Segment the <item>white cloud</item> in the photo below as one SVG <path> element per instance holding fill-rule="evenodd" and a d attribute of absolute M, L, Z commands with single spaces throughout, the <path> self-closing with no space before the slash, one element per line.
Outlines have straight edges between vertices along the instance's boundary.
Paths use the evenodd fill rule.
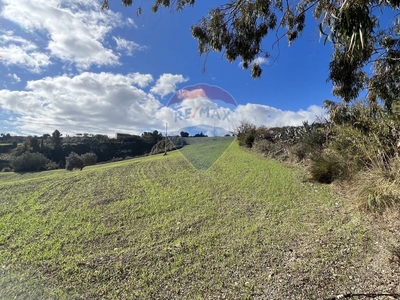
<path fill-rule="evenodd" d="M 268 63 L 268 59 L 264 57 L 259 57 L 261 56 L 257 57 L 250 63 L 250 67 L 251 66 L 255 64 L 262 65 L 262 64 L 266 64 Z M 239 67 L 243 68 L 243 62 L 239 62 Z"/>
<path fill-rule="evenodd" d="M 151 92 L 162 97 L 163 97 L 167 95 L 176 91 L 176 85 L 180 83 L 186 82 L 190 79 L 189 78 L 185 78 L 181 75 L 176 75 L 165 73 L 163 73 L 156 82 L 155 86 L 151 87 Z"/>
<path fill-rule="evenodd" d="M 113 38 L 116 43 L 117 47 L 117 50 L 123 50 L 129 56 L 131 56 L 132 55 L 134 51 L 138 51 L 146 49 L 146 47 L 144 46 L 142 46 L 132 41 L 127 40 L 119 37 L 115 37 L 115 35 Z"/>
<path fill-rule="evenodd" d="M 135 28 L 139 28 L 138 27 L 134 21 L 133 19 L 128 17 L 126 20 L 126 24 L 127 22 L 128 26 L 131 26 Z"/>
<path fill-rule="evenodd" d="M 97 133 L 113 134 L 117 131 L 135 132 L 139 133 L 151 128 L 162 128 L 163 121 L 158 120 L 154 117 L 161 104 L 155 97 L 132 85 L 138 83 L 138 75 L 132 74 L 125 75 L 105 73 L 93 73 L 85 72 L 75 77 L 61 76 L 53 78 L 48 77 L 38 80 L 28 82 L 25 90 L 21 91 L 0 90 L 0 108 L 18 115 L 17 119 L 12 122 L 22 133 L 26 131 L 44 133 L 57 128 L 63 132 L 71 134 L 83 131 Z"/>
<path fill-rule="evenodd" d="M 38 47 L 34 43 L 23 38 L 19 36 L 14 36 L 12 31 L 6 31 L 4 32 L 0 32 L 0 52 L 1 62 L 7 66 L 12 65 L 16 65 L 20 67 L 24 67 L 33 72 L 38 73 L 44 68 L 51 64 L 49 56 L 45 53 L 39 51 Z"/>
<path fill-rule="evenodd" d="M 320 117 L 326 116 L 326 111 L 322 107 L 314 105 L 309 106 L 306 110 L 292 111 L 286 111 L 272 107 L 267 105 L 247 103 L 246 105 L 239 105 L 232 114 L 232 119 L 235 124 L 237 124 L 244 119 L 258 126 L 263 125 L 268 127 L 283 126 L 301 126 L 303 121 L 313 122 Z"/>
<path fill-rule="evenodd" d="M 50 132 L 57 129 L 66 134 L 74 134 L 80 132 L 99 133 L 114 135 L 116 131 L 140 134 L 144 131 L 155 130 L 162 131 L 165 127 L 165 122 L 169 122 L 168 128 L 179 133 L 179 129 L 190 126 L 198 126 L 221 127 L 229 131 L 233 129 L 241 120 L 247 120 L 258 126 L 263 125 L 270 127 L 288 125 L 301 125 L 302 121 L 307 120 L 311 122 L 325 113 L 321 107 L 311 106 L 305 110 L 293 111 L 285 111 L 265 105 L 248 103 L 229 110 L 221 110 L 218 116 L 211 111 L 217 106 L 216 102 L 201 97 L 184 102 L 177 108 L 163 106 L 152 94 L 141 89 L 153 81 L 153 77 L 149 74 L 134 73 L 125 75 L 119 74 L 85 72 L 79 75 L 71 76 L 48 77 L 28 82 L 25 89 L 13 91 L 6 89 L 0 90 L 0 109 L 10 113 L 9 122 L 21 133 L 41 134 Z M 187 81 L 180 75 L 174 75 L 174 90 L 179 81 Z M 196 107 L 210 107 L 210 114 L 201 113 Z M 178 109 L 183 112 L 182 118 L 177 118 L 178 112 L 173 109 Z M 165 73 L 161 78 L 169 78 Z M 159 92 L 166 92 L 161 87 Z"/>
<path fill-rule="evenodd" d="M 134 73 L 129 75 L 131 77 L 133 81 L 132 82 L 142 88 L 146 87 L 147 86 L 152 82 L 154 81 L 153 76 L 150 74 L 146 74 Z"/>
<path fill-rule="evenodd" d="M 105 48 L 102 44 L 107 34 L 115 27 L 121 25 L 121 15 L 110 11 L 105 12 L 98 10 L 99 4 L 97 1 L 93 0 L 84 1 L 80 0 L 37 0 L 33 1 L 29 0 L 3 0 L 3 7 L 0 13 L 0 16 L 20 26 L 33 36 L 38 33 L 46 34 L 48 38 L 47 43 L 47 51 L 53 56 L 67 62 L 73 63 L 80 69 L 87 69 L 92 65 L 114 65 L 118 64 L 118 56 L 114 54 L 112 50 Z M 37 53 L 36 58 L 44 58 L 42 53 Z"/>
<path fill-rule="evenodd" d="M 20 82 L 22 80 L 15 74 L 8 74 L 7 76 L 11 78 L 13 78 L 16 83 Z"/>

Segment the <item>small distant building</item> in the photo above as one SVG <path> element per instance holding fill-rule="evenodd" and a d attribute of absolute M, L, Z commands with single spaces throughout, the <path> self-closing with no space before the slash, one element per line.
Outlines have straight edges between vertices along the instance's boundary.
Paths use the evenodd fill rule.
<path fill-rule="evenodd" d="M 131 134 L 121 133 L 116 133 L 115 135 L 115 139 L 117 140 L 121 140 L 132 137 L 132 135 Z"/>
<path fill-rule="evenodd" d="M 137 135 L 133 135 L 124 133 L 116 133 L 115 135 L 115 139 L 118 141 L 129 139 L 139 138 L 141 137 Z"/>

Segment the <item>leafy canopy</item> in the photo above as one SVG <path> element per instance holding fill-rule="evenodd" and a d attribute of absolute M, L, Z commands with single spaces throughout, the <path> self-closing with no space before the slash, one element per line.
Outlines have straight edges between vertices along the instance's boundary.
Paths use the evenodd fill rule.
<path fill-rule="evenodd" d="M 356 99 L 361 91 L 367 89 L 371 101 L 383 100 L 389 111 L 396 102 L 400 102 L 400 89 L 399 85 L 400 71 L 400 31 L 399 10 L 400 0 L 299 0 L 290 2 L 281 0 L 227 0 L 227 3 L 210 9 L 208 14 L 201 19 L 197 24 L 191 27 L 192 36 L 198 41 L 199 55 L 206 54 L 213 51 L 224 53 L 226 59 L 230 62 L 240 58 L 244 69 L 251 67 L 251 74 L 253 78 L 261 77 L 262 69 L 256 58 L 261 57 L 267 58 L 271 55 L 262 46 L 268 34 L 275 37 L 276 42 L 285 37 L 290 44 L 297 39 L 305 27 L 306 19 L 312 12 L 314 17 L 318 22 L 321 35 L 325 36 L 325 44 L 328 40 L 333 43 L 334 49 L 331 62 L 329 66 L 330 72 L 328 80 L 332 81 L 335 95 L 341 97 L 346 103 Z M 154 0 L 152 11 L 156 12 L 161 6 L 179 11 L 188 6 L 195 5 L 195 0 Z M 378 17 L 383 14 L 393 16 L 389 25 L 381 30 Z M 121 0 L 124 7 L 133 5 L 133 0 Z M 109 9 L 108 0 L 103 0 L 102 9 Z M 372 66 L 372 74 L 365 71 L 367 66 Z M 140 5 L 137 9 L 137 15 L 141 14 L 142 10 Z"/>

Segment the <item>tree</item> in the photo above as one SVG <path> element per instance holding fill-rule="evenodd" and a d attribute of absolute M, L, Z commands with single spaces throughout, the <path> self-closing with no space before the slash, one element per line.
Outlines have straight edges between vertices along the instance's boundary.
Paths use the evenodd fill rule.
<path fill-rule="evenodd" d="M 66 156 L 66 164 L 65 166 L 66 170 L 72 171 L 73 169 L 78 168 L 81 170 L 85 167 L 84 162 L 81 156 L 74 152 L 71 152 L 67 158 Z"/>
<path fill-rule="evenodd" d="M 95 153 L 91 152 L 90 153 L 86 153 L 82 155 L 81 156 L 82 159 L 85 166 L 95 165 L 97 161 L 98 157 Z"/>
<path fill-rule="evenodd" d="M 31 152 L 40 152 L 40 146 L 39 141 L 37 137 L 28 136 L 25 140 L 24 143 L 26 143 L 26 149 L 30 151 Z"/>
<path fill-rule="evenodd" d="M 52 134 L 52 142 L 54 149 L 62 148 L 61 147 L 61 136 L 62 136 L 60 132 L 57 130 L 55 130 Z"/>
<path fill-rule="evenodd" d="M 180 134 L 181 137 L 189 137 L 189 133 L 187 132 L 181 131 Z"/>
<path fill-rule="evenodd" d="M 356 99 L 362 90 L 367 89 L 369 98 L 373 103 L 383 99 L 385 106 L 390 110 L 394 102 L 400 102 L 400 16 L 394 12 L 400 7 L 400 0 L 374 0 L 370 1 L 362 0 L 347 1 L 309 0 L 298 0 L 294 3 L 280 0 L 275 1 L 259 0 L 227 0 L 227 3 L 210 9 L 209 13 L 196 24 L 191 27 L 192 36 L 197 40 L 200 55 L 207 54 L 211 52 L 223 52 L 229 63 L 241 58 L 243 69 L 251 68 L 251 76 L 256 79 L 262 75 L 262 68 L 255 58 L 262 57 L 267 58 L 271 55 L 263 47 L 263 43 L 269 35 L 273 35 L 276 44 L 285 37 L 290 45 L 301 35 L 306 23 L 306 19 L 311 11 L 318 23 L 321 35 L 325 36 L 325 44 L 328 40 L 333 43 L 334 51 L 329 68 L 330 72 L 328 78 L 334 85 L 334 94 L 341 97 L 346 103 Z M 162 6 L 179 11 L 195 4 L 195 0 L 155 0 L 151 11 L 156 12 Z M 382 14 L 389 15 L 393 14 L 392 22 L 386 28 L 380 29 L 379 18 Z M 133 0 L 121 0 L 124 7 L 133 5 Z M 102 9 L 109 9 L 108 0 L 103 0 Z M 372 73 L 368 74 L 364 69 L 368 66 L 372 66 Z M 138 6 L 137 15 L 141 14 L 142 9 Z"/>
<path fill-rule="evenodd" d="M 141 136 L 143 140 L 144 139 L 147 142 L 155 144 L 159 141 L 163 139 L 162 133 L 160 133 L 156 130 L 152 131 L 154 132 L 143 132 Z"/>
<path fill-rule="evenodd" d="M 11 165 L 14 170 L 14 171 L 19 172 L 39 171 L 44 170 L 47 163 L 48 163 L 48 159 L 45 156 L 41 155 L 43 154 L 26 152 L 19 156 L 11 158 Z"/>
<path fill-rule="evenodd" d="M 97 135 L 94 135 L 93 139 L 100 143 L 103 143 L 108 141 L 109 139 L 107 135 L 95 134 Z"/>
<path fill-rule="evenodd" d="M 201 133 L 198 133 L 193 136 L 194 137 L 208 137 L 208 135 L 204 135 L 201 131 Z"/>

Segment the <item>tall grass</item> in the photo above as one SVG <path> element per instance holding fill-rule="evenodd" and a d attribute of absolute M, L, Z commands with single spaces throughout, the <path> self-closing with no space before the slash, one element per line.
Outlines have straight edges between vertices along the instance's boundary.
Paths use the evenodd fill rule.
<path fill-rule="evenodd" d="M 399 203 L 400 203 L 400 158 L 397 156 L 389 158 L 380 156 L 376 156 L 371 162 L 371 166 L 360 172 L 356 176 L 351 189 L 357 202 L 357 206 L 362 209 L 371 210 L 376 210 L 380 211 Z"/>

